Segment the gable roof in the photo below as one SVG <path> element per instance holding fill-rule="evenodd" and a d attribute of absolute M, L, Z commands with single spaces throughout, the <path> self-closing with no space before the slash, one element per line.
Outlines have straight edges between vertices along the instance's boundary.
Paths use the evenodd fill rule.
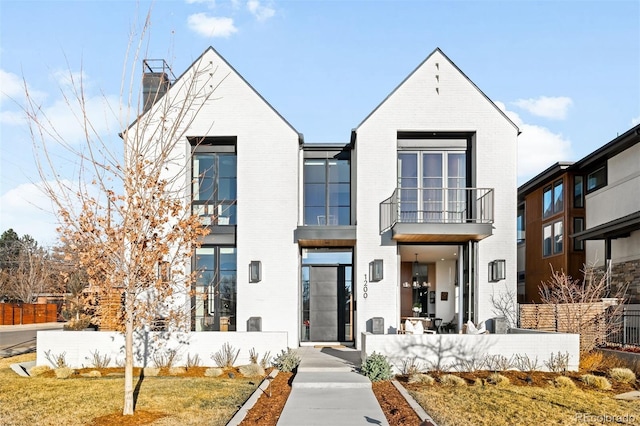
<path fill-rule="evenodd" d="M 221 61 L 229 67 L 231 71 L 237 75 L 243 82 L 290 128 L 298 135 L 299 144 L 304 144 L 304 138 L 303 134 L 295 129 L 272 105 L 248 82 L 225 58 L 210 45 L 208 48 L 204 50 L 202 54 L 191 63 L 175 80 L 168 89 L 167 95 L 171 90 L 185 75 L 197 63 L 210 51 L 214 53 Z M 138 116 L 127 128 L 131 128 L 133 124 L 148 112 L 151 108 L 149 110 L 145 111 Z"/>
<path fill-rule="evenodd" d="M 454 62 L 449 59 L 438 46 L 434 51 L 429 54 L 408 76 L 387 95 L 384 100 L 373 109 L 356 127 L 352 132 L 356 131 L 394 94 L 404 85 L 406 81 L 414 75 L 434 54 L 439 53 L 486 99 L 517 131 L 518 135 L 521 133 L 517 125 L 481 90 L 457 66 Z"/>

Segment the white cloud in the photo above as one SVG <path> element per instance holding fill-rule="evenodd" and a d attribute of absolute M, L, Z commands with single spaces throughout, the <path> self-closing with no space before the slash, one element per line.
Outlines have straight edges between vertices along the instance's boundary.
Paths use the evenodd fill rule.
<path fill-rule="evenodd" d="M 188 25 L 191 30 L 204 37 L 228 37 L 237 31 L 232 18 L 224 17 L 215 17 L 209 16 L 205 13 L 199 13 L 188 16 Z"/>
<path fill-rule="evenodd" d="M 185 3 L 190 4 L 209 4 L 213 6 L 215 6 L 216 1 L 214 0 L 185 0 Z"/>
<path fill-rule="evenodd" d="M 636 126 L 636 125 L 640 124 L 640 115 L 634 118 L 632 118 L 631 123 L 632 126 Z"/>
<path fill-rule="evenodd" d="M 247 7 L 250 13 L 259 21 L 265 21 L 275 15 L 275 11 L 272 7 L 268 6 L 263 6 L 259 0 L 249 0 L 247 3 Z"/>
<path fill-rule="evenodd" d="M 5 108 L 15 102 L 19 104 L 24 102 L 26 94 L 25 89 L 25 84 L 22 77 L 10 72 L 0 69 L 0 105 Z M 45 99 L 46 95 L 42 92 L 35 90 L 29 85 L 27 83 L 27 89 L 32 100 L 38 103 Z"/>
<path fill-rule="evenodd" d="M 57 70 L 52 73 L 51 76 L 57 84 L 59 88 L 65 91 L 70 91 L 75 89 L 80 90 L 81 87 L 86 91 L 89 86 L 89 80 L 86 74 L 82 71 L 76 72 L 69 70 Z"/>
<path fill-rule="evenodd" d="M 550 130 L 544 127 L 532 124 L 524 123 L 517 113 L 506 110 L 505 105 L 500 102 L 495 102 L 498 107 L 517 125 L 522 133 L 518 138 L 518 180 L 520 184 L 526 181 L 557 162 L 562 161 L 569 161 L 572 155 L 571 142 L 560 134 L 554 133 Z"/>
<path fill-rule="evenodd" d="M 20 235 L 28 234 L 35 238 L 42 246 L 52 246 L 57 240 L 57 223 L 50 200 L 43 191 L 43 182 L 35 183 L 22 184 L 8 191 L 0 197 L 0 203 L 3 207 L 0 210 L 0 223 L 2 223 L 3 231 L 7 229 L 12 228 Z"/>
<path fill-rule="evenodd" d="M 520 99 L 512 103 L 534 115 L 556 120 L 562 120 L 566 118 L 569 107 L 574 103 L 570 97 L 550 97 L 542 96 L 536 99 L 532 98 L 528 99 Z"/>

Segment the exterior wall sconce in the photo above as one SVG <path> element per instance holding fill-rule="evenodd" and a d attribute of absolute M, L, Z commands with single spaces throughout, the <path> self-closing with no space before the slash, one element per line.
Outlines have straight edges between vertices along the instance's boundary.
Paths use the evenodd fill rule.
<path fill-rule="evenodd" d="M 376 259 L 369 263 L 369 278 L 371 282 L 377 282 L 383 279 L 383 259 Z"/>
<path fill-rule="evenodd" d="M 251 261 L 249 265 L 249 282 L 252 283 L 256 283 L 261 281 L 261 261 Z"/>
<path fill-rule="evenodd" d="M 489 282 L 497 282 L 506 279 L 506 261 L 503 259 L 500 259 L 489 262 Z"/>

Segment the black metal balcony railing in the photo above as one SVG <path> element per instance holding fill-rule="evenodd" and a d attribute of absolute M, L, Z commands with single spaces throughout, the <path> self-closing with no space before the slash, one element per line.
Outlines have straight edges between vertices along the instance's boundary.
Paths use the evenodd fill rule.
<path fill-rule="evenodd" d="M 472 223 L 485 224 L 493 224 L 494 216 L 494 190 L 489 188 L 403 188 L 395 188 L 392 196 L 380 203 L 380 233 L 387 231 L 397 223 L 454 224 Z"/>

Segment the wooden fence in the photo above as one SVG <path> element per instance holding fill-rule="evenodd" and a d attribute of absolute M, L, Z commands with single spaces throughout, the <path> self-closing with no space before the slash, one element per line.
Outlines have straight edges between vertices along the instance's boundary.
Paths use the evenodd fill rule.
<path fill-rule="evenodd" d="M 56 322 L 57 318 L 58 308 L 56 304 L 24 304 L 0 303 L 0 325 L 11 325 L 28 324 L 52 322 Z"/>
<path fill-rule="evenodd" d="M 525 304 L 519 305 L 519 324 L 520 328 L 567 333 L 575 333 L 580 334 L 580 345 L 582 350 L 589 350 L 596 345 L 606 342 L 607 333 L 606 306 L 604 302 L 595 303 L 555 304 Z"/>

